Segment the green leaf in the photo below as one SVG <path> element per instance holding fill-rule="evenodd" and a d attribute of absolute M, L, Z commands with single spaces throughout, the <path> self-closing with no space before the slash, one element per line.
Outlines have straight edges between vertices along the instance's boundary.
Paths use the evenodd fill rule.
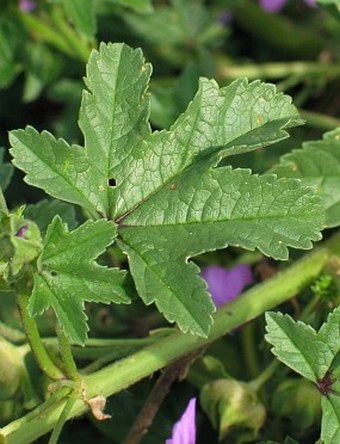
<path fill-rule="evenodd" d="M 29 102 L 35 100 L 46 86 L 51 84 L 60 75 L 62 59 L 55 53 L 51 52 L 46 43 L 34 42 L 34 44 L 28 44 L 25 54 L 25 82 L 23 94 L 23 102 Z"/>
<path fill-rule="evenodd" d="M 11 153 L 14 157 L 13 163 L 27 173 L 25 180 L 30 184 L 42 188 L 53 196 L 82 206 L 94 215 L 98 213 L 104 216 L 109 216 L 114 206 L 113 198 L 114 188 L 110 186 L 109 179 L 114 179 L 117 169 L 124 171 L 126 162 L 130 162 L 131 149 L 138 147 L 140 156 L 143 139 L 150 131 L 147 119 L 149 106 L 145 90 L 151 70 L 150 66 L 145 64 L 140 50 L 134 50 L 123 44 L 101 44 L 100 53 L 93 51 L 90 57 L 86 83 L 91 92 L 84 92 L 80 115 L 80 123 L 85 139 L 85 148 L 74 145 L 70 146 L 62 139 L 57 140 L 49 133 L 45 131 L 40 134 L 31 127 L 21 130 L 13 131 L 10 136 L 12 146 Z"/>
<path fill-rule="evenodd" d="M 209 50 L 219 45 L 221 41 L 225 39 L 228 32 L 228 27 L 223 25 L 220 21 L 216 19 L 216 14 L 210 9 L 206 7 L 206 3 L 202 0 L 173 0 L 163 4 L 157 4 L 154 13 L 143 16 L 137 14 L 125 12 L 122 17 L 133 33 L 138 35 L 143 40 L 150 43 L 156 53 L 162 54 L 162 59 L 168 61 L 172 66 L 176 66 L 181 69 L 190 59 L 200 60 L 201 72 L 209 73 L 213 71 L 212 66 L 214 62 L 209 54 Z M 228 9 L 227 4 L 224 8 Z"/>
<path fill-rule="evenodd" d="M 149 123 L 149 97 L 146 91 L 151 71 L 140 50 L 133 50 L 124 44 L 101 44 L 98 52 L 93 50 L 88 64 L 86 82 L 88 90 L 83 93 L 79 122 L 84 135 L 85 147 L 72 146 L 46 132 L 40 134 L 31 128 L 11 132 L 13 163 L 26 173 L 26 181 L 45 190 L 53 196 L 82 206 L 94 217 L 103 216 L 116 222 L 118 231 L 117 241 L 121 249 L 128 254 L 131 271 L 139 293 L 146 304 L 154 303 L 170 322 L 176 322 L 182 330 L 206 336 L 212 321 L 211 314 L 215 309 L 204 283 L 198 276 L 199 268 L 188 259 L 205 251 L 233 245 L 253 250 L 257 248 L 276 259 L 287 259 L 289 246 L 302 249 L 311 248 L 312 242 L 320 239 L 319 231 L 323 224 L 323 211 L 312 188 L 302 187 L 300 181 L 293 179 L 278 180 L 272 175 L 257 176 L 246 170 L 232 170 L 229 166 L 219 167 L 221 159 L 272 144 L 287 137 L 287 129 L 302 123 L 289 97 L 276 92 L 274 85 L 240 79 L 221 89 L 214 80 L 200 79 L 198 91 L 186 110 L 168 130 L 152 132 Z"/>
<path fill-rule="evenodd" d="M 280 163 L 271 170 L 280 177 L 290 177 L 299 178 L 303 184 L 315 186 L 321 196 L 326 215 L 326 227 L 332 227 L 340 225 L 340 127 L 336 130 L 326 133 L 320 141 L 307 142 L 303 144 L 303 149 L 295 150 L 287 154 L 282 157 Z"/>
<path fill-rule="evenodd" d="M 124 287 L 126 273 L 117 269 L 100 266 L 94 260 L 105 251 L 106 247 L 111 244 L 116 235 L 116 226 L 111 222 L 102 220 L 94 222 L 89 221 L 70 233 L 57 215 L 48 228 L 44 241 L 44 249 L 38 260 L 38 272 L 34 277 L 34 285 L 29 307 L 32 317 L 40 314 L 50 307 L 55 311 L 57 318 L 65 333 L 73 343 L 84 344 L 87 331 L 86 316 L 83 311 L 85 301 L 108 303 L 112 302 L 119 303 L 130 303 L 130 298 Z"/>
<path fill-rule="evenodd" d="M 62 0 L 63 5 L 70 20 L 78 30 L 89 38 L 93 38 L 96 32 L 96 24 L 95 17 L 93 0 Z"/>
<path fill-rule="evenodd" d="M 4 154 L 4 148 L 0 148 L 0 186 L 2 190 L 5 190 L 10 182 L 13 172 L 14 168 L 13 167 L 10 163 L 5 163 L 3 162 Z"/>
<path fill-rule="evenodd" d="M 330 394 L 327 397 L 322 395 L 322 410 L 323 412 L 321 426 L 321 438 L 324 444 L 332 444 L 340 442 L 340 398 L 339 394 Z M 338 384 L 338 391 L 340 388 L 340 384 Z"/>
<path fill-rule="evenodd" d="M 301 321 L 295 322 L 290 316 L 279 313 L 268 312 L 266 315 L 266 329 L 268 333 L 265 337 L 267 341 L 273 346 L 272 351 L 277 358 L 282 362 L 304 377 L 314 382 L 323 378 L 331 366 L 334 356 L 328 345 L 318 338 L 316 331 L 310 326 L 303 323 Z"/>
<path fill-rule="evenodd" d="M 192 263 L 188 262 L 188 258 L 209 250 L 224 248 L 229 245 L 240 246 L 251 250 L 258 248 L 266 254 L 276 258 L 285 259 L 288 254 L 287 245 L 303 248 L 311 247 L 309 239 L 315 238 L 320 222 L 318 207 L 314 205 L 309 189 L 304 196 L 298 182 L 276 182 L 272 176 L 251 176 L 248 170 L 233 170 L 228 167 L 215 169 L 208 172 L 204 168 L 194 167 L 187 169 L 183 175 L 157 193 L 135 211 L 122 220 L 120 231 L 120 246 L 128 255 L 130 262 L 130 269 L 135 281 L 138 292 L 146 304 L 155 302 L 158 308 L 170 322 L 175 321 L 183 331 L 190 331 L 205 336 L 211 321 L 209 316 L 213 311 L 213 306 L 207 295 L 205 286 L 197 276 L 198 268 Z M 301 226 L 310 227 L 306 232 Z"/>
<path fill-rule="evenodd" d="M 50 200 L 44 199 L 39 202 L 35 204 L 28 204 L 25 208 L 24 212 L 26 218 L 34 221 L 39 227 L 40 231 L 45 232 L 48 226 L 52 220 L 55 215 L 59 215 L 64 222 L 67 223 L 68 227 L 71 229 L 75 228 L 78 224 L 76 217 L 75 209 L 72 205 L 62 202 L 55 200 Z"/>
<path fill-rule="evenodd" d="M 327 321 L 323 324 L 319 330 L 318 335 L 318 339 L 324 342 L 331 350 L 334 356 L 340 352 L 340 306 L 332 310 L 334 311 L 328 315 Z"/>

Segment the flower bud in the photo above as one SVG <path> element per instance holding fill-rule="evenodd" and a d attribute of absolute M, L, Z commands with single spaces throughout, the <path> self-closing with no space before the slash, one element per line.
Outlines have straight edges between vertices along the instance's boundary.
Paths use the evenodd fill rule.
<path fill-rule="evenodd" d="M 264 406 L 258 399 L 256 393 L 249 384 L 230 379 L 218 379 L 205 385 L 202 390 L 200 399 L 202 408 L 206 412 L 215 428 L 219 430 L 219 439 L 221 440 L 228 436 L 229 438 L 233 431 L 237 432 L 237 438 L 234 442 L 244 442 L 248 440 L 256 439 L 259 430 L 265 421 L 266 411 Z"/>

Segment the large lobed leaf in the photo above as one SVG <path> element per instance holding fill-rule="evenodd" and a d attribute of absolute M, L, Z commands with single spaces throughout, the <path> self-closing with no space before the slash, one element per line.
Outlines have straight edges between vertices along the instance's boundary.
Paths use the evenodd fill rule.
<path fill-rule="evenodd" d="M 151 72 L 151 66 L 146 64 L 140 50 L 134 50 L 123 44 L 101 44 L 99 52 L 94 51 L 89 60 L 86 82 L 88 90 L 84 92 L 80 112 L 80 126 L 84 134 L 85 147 L 71 146 L 46 132 L 40 134 L 32 128 L 12 132 L 10 136 L 15 165 L 26 173 L 26 181 L 43 189 L 55 197 L 83 206 L 90 214 L 114 220 L 118 227 L 118 241 L 121 249 L 128 254 L 131 272 L 140 295 L 147 305 L 154 302 L 168 320 L 177 322 L 182 330 L 207 336 L 214 307 L 203 282 L 198 276 L 198 268 L 187 259 L 204 251 L 235 245 L 249 249 L 258 248 L 267 255 L 280 259 L 287 259 L 289 246 L 296 248 L 311 248 L 311 242 L 319 239 L 323 221 L 323 211 L 318 198 L 311 188 L 302 187 L 300 181 L 292 179 L 277 180 L 273 175 L 255 176 L 248 170 L 233 170 L 229 167 L 218 167 L 222 158 L 257 149 L 288 137 L 287 129 L 301 123 L 296 109 L 291 103 L 291 99 L 281 93 L 277 94 L 273 85 L 239 79 L 227 87 L 220 89 L 214 80 L 201 79 L 197 93 L 187 109 L 169 130 L 151 132 L 148 121 L 149 109 L 149 98 L 146 90 Z"/>

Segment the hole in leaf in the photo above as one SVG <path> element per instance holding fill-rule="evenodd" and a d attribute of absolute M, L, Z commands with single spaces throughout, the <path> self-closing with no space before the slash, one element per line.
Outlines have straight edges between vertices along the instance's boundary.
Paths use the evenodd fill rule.
<path fill-rule="evenodd" d="M 108 186 L 111 187 L 115 187 L 116 185 L 116 180 L 113 178 L 109 178 L 108 181 Z"/>
<path fill-rule="evenodd" d="M 56 277 L 57 276 L 57 272 L 52 270 L 50 273 L 52 277 Z"/>

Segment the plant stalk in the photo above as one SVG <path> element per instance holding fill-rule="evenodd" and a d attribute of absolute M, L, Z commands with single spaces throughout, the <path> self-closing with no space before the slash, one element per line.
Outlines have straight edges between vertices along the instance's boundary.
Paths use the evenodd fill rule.
<path fill-rule="evenodd" d="M 33 354 L 39 366 L 43 372 L 51 379 L 56 380 L 63 379 L 65 376 L 61 371 L 53 362 L 47 352 L 44 346 L 38 330 L 37 324 L 33 318 L 31 318 L 28 312 L 29 295 L 22 293 L 18 295 L 18 304 L 22 323 L 29 343 Z"/>
<path fill-rule="evenodd" d="M 206 346 L 227 333 L 283 303 L 298 293 L 316 279 L 323 269 L 335 255 L 340 256 L 340 233 L 338 233 L 320 247 L 316 249 L 270 279 L 246 291 L 242 296 L 218 310 L 214 317 L 214 322 L 208 339 L 176 331 L 171 335 L 123 359 L 84 378 L 84 392 L 88 400 L 100 394 L 107 397 L 119 392 L 183 356 L 201 347 Z M 43 419 L 38 415 L 32 413 L 9 424 L 1 430 L 0 441 L 6 439 L 6 444 L 29 444 L 53 428 L 62 412 L 65 405 L 66 398 L 63 403 L 57 403 L 49 408 Z M 68 419 L 81 414 L 88 410 L 88 406 L 83 397 L 79 397 L 68 415 Z"/>

